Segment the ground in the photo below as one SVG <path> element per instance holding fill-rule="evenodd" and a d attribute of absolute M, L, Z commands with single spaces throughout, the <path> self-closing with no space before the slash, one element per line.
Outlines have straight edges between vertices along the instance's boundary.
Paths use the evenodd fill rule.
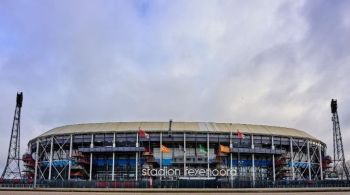
<path fill-rule="evenodd" d="M 131 192 L 127 193 L 123 192 L 58 192 L 36 191 L 0 191 L 0 195 L 47 195 L 45 194 L 52 195 L 71 195 L 69 194 L 78 195 L 94 195 L 101 195 L 105 194 L 112 195 L 122 195 L 127 194 L 138 195 L 153 194 L 148 192 L 144 193 L 139 193 Z M 287 194 L 316 195 L 341 195 L 350 194 L 350 192 L 288 192 Z M 287 192 L 276 192 L 278 193 L 271 192 L 267 192 L 269 193 L 267 193 L 263 192 L 258 194 L 265 194 L 282 195 L 286 195 L 286 193 Z M 192 193 L 186 193 L 189 194 L 198 195 L 202 194 L 206 194 L 210 195 L 213 194 L 218 195 L 218 193 L 212 193 L 194 192 Z M 241 193 L 227 193 L 223 192 L 225 193 L 219 193 L 219 195 L 226 195 L 239 194 L 243 194 Z M 257 193 L 255 193 L 244 193 L 244 195 L 253 195 Z M 179 194 L 182 194 L 180 193 L 167 193 L 167 195 Z M 160 194 L 164 194 L 162 193 L 157 193 Z"/>

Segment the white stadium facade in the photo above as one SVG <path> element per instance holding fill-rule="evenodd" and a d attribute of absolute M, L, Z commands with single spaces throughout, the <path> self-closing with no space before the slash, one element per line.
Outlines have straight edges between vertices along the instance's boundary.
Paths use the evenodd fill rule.
<path fill-rule="evenodd" d="M 331 160 L 326 154 L 326 144 L 312 135 L 298 129 L 262 125 L 204 122 L 118 122 L 83 124 L 68 125 L 52 129 L 28 142 L 28 152 L 23 157 L 26 178 L 38 184 L 53 185 L 59 182 L 63 185 L 73 187 L 85 187 L 89 185 L 93 187 L 141 187 L 146 188 L 169 187 L 247 187 L 288 182 L 306 181 L 310 182 L 323 181 Z"/>

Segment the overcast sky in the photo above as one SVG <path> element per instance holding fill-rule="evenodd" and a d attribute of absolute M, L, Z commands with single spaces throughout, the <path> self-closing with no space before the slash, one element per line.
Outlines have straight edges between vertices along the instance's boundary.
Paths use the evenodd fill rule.
<path fill-rule="evenodd" d="M 175 121 L 204 121 L 275 125 L 301 129 L 324 141 L 328 146 L 328 153 L 332 155 L 332 125 L 330 109 L 330 101 L 333 97 L 338 99 L 341 126 L 347 159 L 350 160 L 350 94 L 348 90 L 350 86 L 350 0 L 323 0 L 301 1 L 294 0 L 240 1 L 229 0 L 213 1 L 192 0 L 176 1 L 76 1 L 66 0 L 40 1 L 0 0 L 0 133 L 0 168 L 2 172 L 6 160 L 17 91 L 24 91 L 21 128 L 21 145 L 23 153 L 29 140 L 54 127 L 75 123 L 115 121 L 167 121 L 171 118 Z"/>

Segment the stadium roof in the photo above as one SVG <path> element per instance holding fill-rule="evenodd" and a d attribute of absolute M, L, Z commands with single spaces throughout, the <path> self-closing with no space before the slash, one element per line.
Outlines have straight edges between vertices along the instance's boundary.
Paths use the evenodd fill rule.
<path fill-rule="evenodd" d="M 307 138 L 316 141 L 321 142 L 321 141 L 307 133 L 303 131 L 291 128 L 271 126 L 261 125 L 242 124 L 230 123 L 199 122 L 172 122 L 172 132 L 211 132 L 215 133 L 228 132 L 235 132 L 239 131 L 246 134 L 254 134 L 279 136 L 288 137 L 292 137 Z M 72 134 L 95 133 L 120 132 L 137 132 L 141 128 L 149 132 L 153 132 L 168 131 L 169 127 L 169 122 L 110 122 L 106 123 L 92 123 L 69 125 L 64 126 L 55 128 L 46 132 L 38 137 L 44 137 L 53 135 Z"/>

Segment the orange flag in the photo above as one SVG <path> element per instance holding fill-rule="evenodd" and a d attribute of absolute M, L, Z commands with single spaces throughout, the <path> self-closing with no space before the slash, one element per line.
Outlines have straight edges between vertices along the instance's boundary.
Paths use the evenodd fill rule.
<path fill-rule="evenodd" d="M 170 149 L 163 145 L 161 145 L 160 151 L 164 153 L 169 153 L 172 151 Z"/>
<path fill-rule="evenodd" d="M 220 145 L 219 150 L 219 152 L 224 153 L 230 153 L 230 148 L 226 146 L 222 145 Z"/>

